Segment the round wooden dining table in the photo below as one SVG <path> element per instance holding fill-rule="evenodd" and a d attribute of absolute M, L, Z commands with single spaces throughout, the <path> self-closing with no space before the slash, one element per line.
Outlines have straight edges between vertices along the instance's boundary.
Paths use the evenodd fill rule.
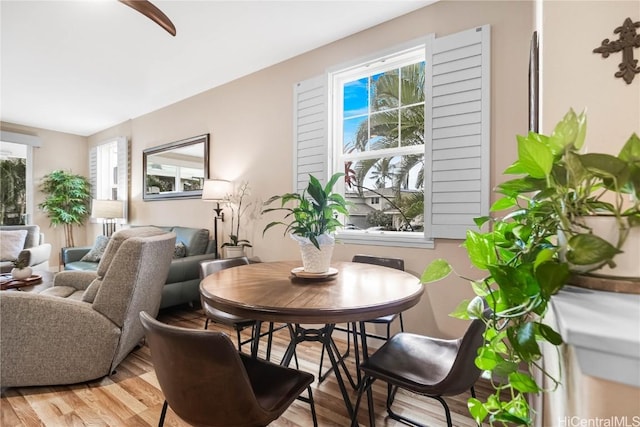
<path fill-rule="evenodd" d="M 331 338 L 335 324 L 359 322 L 404 311 L 417 304 L 425 289 L 417 277 L 400 270 L 370 264 L 347 262 L 336 262 L 331 264 L 332 277 L 307 279 L 298 277 L 291 271 L 300 267 L 300 261 L 258 263 L 225 269 L 204 278 L 200 285 L 201 298 L 215 308 L 246 318 L 269 322 L 284 323 L 297 326 L 290 329 L 292 340 L 281 363 L 288 365 L 294 353 L 296 344 L 303 341 L 320 341 L 325 346 L 350 416 L 353 408 L 338 366 L 342 361 Z M 324 324 L 324 328 L 310 330 L 298 327 L 302 324 Z M 366 340 L 362 340 L 363 352 L 366 358 Z M 257 345 L 251 352 L 257 356 Z M 343 362 L 342 367 L 348 373 Z"/>

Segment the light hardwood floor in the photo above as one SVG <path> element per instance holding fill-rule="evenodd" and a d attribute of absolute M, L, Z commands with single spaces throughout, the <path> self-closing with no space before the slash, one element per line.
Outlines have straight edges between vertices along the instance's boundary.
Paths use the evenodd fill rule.
<path fill-rule="evenodd" d="M 3 390 L 0 399 L 0 425 L 5 427 L 16 426 L 115 426 L 128 427 L 157 425 L 164 398 L 156 379 L 148 347 L 143 346 L 130 354 L 119 367 L 114 375 L 91 382 L 66 386 L 34 387 L 16 388 Z M 350 422 L 335 377 L 331 376 L 321 384 L 313 383 L 313 392 L 320 426 L 348 426 Z M 444 411 L 439 403 L 434 400 L 400 391 L 394 405 L 398 412 L 432 426 L 445 426 Z M 158 317 L 163 322 L 183 327 L 201 329 L 205 321 L 200 309 L 179 308 L 163 310 Z M 297 401 L 271 426 L 312 426 L 308 403 Z M 316 375 L 321 347 L 318 343 L 303 343 L 297 350 L 300 368 Z M 476 425 L 469 416 L 466 407 L 467 394 L 446 399 L 452 411 L 453 425 L 463 427 Z M 376 426 L 396 426 L 401 424 L 387 418 L 384 403 L 386 392 L 386 384 L 377 382 L 374 387 Z M 282 329 L 275 336 L 272 358 L 278 362 L 288 343 L 288 332 Z M 169 410 L 165 426 L 188 426 Z M 481 378 L 476 387 L 479 397 L 484 398 L 489 392 L 489 384 Z M 365 401 L 358 418 L 361 426 L 369 425 Z M 235 343 L 235 336 L 232 330 L 215 325 L 211 328 L 227 331 Z M 347 361 L 351 372 L 355 372 L 352 356 Z M 337 341 L 340 348 L 347 344 L 342 341 Z M 356 393 L 352 390 L 351 395 L 354 401 Z"/>

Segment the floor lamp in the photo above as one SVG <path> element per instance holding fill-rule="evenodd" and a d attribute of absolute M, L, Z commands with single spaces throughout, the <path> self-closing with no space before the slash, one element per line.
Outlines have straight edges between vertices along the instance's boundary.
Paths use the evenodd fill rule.
<path fill-rule="evenodd" d="M 215 214 L 214 219 L 214 237 L 216 244 L 216 258 L 221 258 L 218 249 L 218 237 L 217 222 L 219 218 L 221 222 L 224 222 L 224 213 L 222 212 L 223 208 L 220 207 L 220 202 L 227 201 L 232 190 L 232 185 L 231 181 L 217 179 L 205 180 L 202 195 L 202 200 L 216 202 L 216 207 L 213 209 Z"/>
<path fill-rule="evenodd" d="M 124 218 L 124 200 L 101 200 L 93 199 L 92 204 L 91 218 L 103 219 L 103 235 L 110 237 L 115 232 L 116 226 L 116 219 Z"/>

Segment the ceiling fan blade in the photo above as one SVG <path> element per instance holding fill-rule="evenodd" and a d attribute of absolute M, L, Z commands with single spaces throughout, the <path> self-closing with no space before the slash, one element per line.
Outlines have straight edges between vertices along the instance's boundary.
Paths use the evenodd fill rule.
<path fill-rule="evenodd" d="M 162 27 L 173 36 L 177 35 L 175 27 L 171 21 L 163 12 L 150 2 L 146 0 L 117 0 L 134 9 L 147 17 Z"/>

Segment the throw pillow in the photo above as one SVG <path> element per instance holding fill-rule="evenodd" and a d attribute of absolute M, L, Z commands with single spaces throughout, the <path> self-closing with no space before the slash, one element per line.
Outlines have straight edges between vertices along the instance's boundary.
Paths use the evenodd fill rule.
<path fill-rule="evenodd" d="M 175 259 L 177 258 L 181 258 L 186 257 L 186 247 L 184 243 L 180 242 L 177 242 L 175 246 L 173 258 Z"/>
<path fill-rule="evenodd" d="M 80 261 L 99 262 L 103 255 L 109 241 L 108 237 L 101 235 L 96 238 L 93 248 L 86 254 L 82 257 Z"/>
<path fill-rule="evenodd" d="M 5 261 L 11 261 L 16 260 L 23 249 L 28 232 L 27 230 L 0 230 L 0 260 Z"/>

